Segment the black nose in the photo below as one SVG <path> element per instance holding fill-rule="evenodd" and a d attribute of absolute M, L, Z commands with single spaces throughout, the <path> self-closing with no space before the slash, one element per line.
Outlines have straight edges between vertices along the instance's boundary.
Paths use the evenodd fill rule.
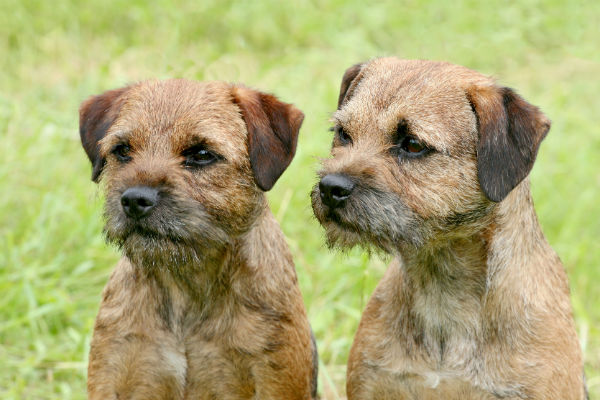
<path fill-rule="evenodd" d="M 345 176 L 340 174 L 328 174 L 321 179 L 319 185 L 321 199 L 326 205 L 332 208 L 341 207 L 349 197 L 355 185 L 352 180 Z"/>
<path fill-rule="evenodd" d="M 121 202 L 123 209 L 127 216 L 137 219 L 141 218 L 149 214 L 149 213 L 156 205 L 158 201 L 158 191 L 157 189 L 145 186 L 137 186 L 126 189 L 121 197 Z"/>

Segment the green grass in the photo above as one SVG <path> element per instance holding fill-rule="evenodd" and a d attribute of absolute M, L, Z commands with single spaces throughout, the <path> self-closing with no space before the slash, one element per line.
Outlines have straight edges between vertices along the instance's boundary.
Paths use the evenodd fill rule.
<path fill-rule="evenodd" d="M 319 157 L 327 156 L 330 139 L 328 116 L 335 108 L 339 84 L 345 68 L 359 61 L 382 55 L 447 60 L 497 76 L 501 82 L 514 87 L 553 120 L 553 127 L 543 145 L 532 175 L 533 192 L 541 222 L 548 239 L 560 255 L 569 274 L 578 332 L 584 349 L 588 382 L 592 396 L 600 396 L 600 209 L 597 198 L 600 193 L 600 80 L 600 1 L 563 2 L 559 0 L 518 2 L 500 1 L 388 1 L 365 6 L 363 1 L 189 1 L 174 5 L 169 1 L 46 1 L 0 0 L 0 285 L 0 399 L 84 399 L 88 345 L 101 291 L 119 254 L 102 242 L 101 195 L 89 179 L 91 170 L 78 139 L 78 105 L 85 97 L 141 79 L 176 77 L 238 81 L 273 92 L 300 107 L 306 114 L 296 159 L 268 197 L 293 250 L 302 290 L 321 353 L 320 387 L 325 400 L 342 398 L 346 358 L 363 306 L 385 268 L 385 261 L 353 251 L 341 256 L 325 249 L 321 230 L 312 216 L 308 194 L 314 182 Z"/>

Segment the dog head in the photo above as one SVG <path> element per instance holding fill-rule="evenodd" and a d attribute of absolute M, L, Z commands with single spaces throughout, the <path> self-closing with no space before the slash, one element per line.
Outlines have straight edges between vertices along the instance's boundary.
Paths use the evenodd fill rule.
<path fill-rule="evenodd" d="M 530 172 L 540 144 L 549 129 L 550 122 L 538 109 L 525 101 L 511 89 L 497 86 L 493 80 L 467 68 L 446 63 L 383 58 L 349 68 L 343 77 L 337 111 L 333 114 L 334 136 L 331 157 L 323 162 L 320 178 L 312 193 L 312 202 L 315 215 L 325 228 L 330 244 L 346 247 L 358 244 L 373 245 L 388 251 L 406 243 L 418 247 L 437 239 L 442 240 L 450 235 L 460 235 L 481 227 L 486 217 L 497 202 L 501 202 Z"/>
<path fill-rule="evenodd" d="M 303 114 L 292 105 L 283 103 L 273 96 L 243 87 L 219 82 L 202 83 L 183 80 L 145 82 L 106 92 L 85 101 L 80 107 L 80 132 L 82 144 L 93 166 L 92 179 L 97 182 L 101 180 L 106 190 L 105 231 L 108 240 L 119 245 L 131 260 L 147 264 L 172 264 L 195 261 L 208 249 L 218 248 L 247 231 L 266 205 L 263 192 L 270 189 L 290 163 L 294 155 Z"/>

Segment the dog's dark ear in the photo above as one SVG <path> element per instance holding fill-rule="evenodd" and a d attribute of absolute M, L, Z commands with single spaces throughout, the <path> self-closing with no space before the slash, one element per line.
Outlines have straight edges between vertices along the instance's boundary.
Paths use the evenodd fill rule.
<path fill-rule="evenodd" d="M 360 74 L 365 63 L 360 63 L 352 66 L 346 70 L 343 76 L 338 99 L 338 104 L 337 109 L 339 110 L 343 104 L 345 102 L 350 99 L 356 86 L 362 77 Z"/>
<path fill-rule="evenodd" d="M 293 159 L 296 149 L 299 130 L 305 115 L 293 105 L 281 102 L 275 96 L 263 93 L 243 87 L 233 87 L 233 101 L 240 107 L 242 116 L 246 124 L 248 133 L 248 149 L 250 161 L 256 184 L 264 191 L 269 191 Z"/>
<path fill-rule="evenodd" d="M 98 142 L 105 136 L 107 131 L 113 123 L 117 116 L 122 103 L 122 96 L 130 87 L 125 87 L 115 90 L 111 90 L 99 95 L 93 96 L 83 102 L 80 107 L 80 136 L 83 148 L 91 162 L 93 168 L 92 173 L 92 181 L 97 182 L 104 166 L 105 160 L 100 154 Z"/>
<path fill-rule="evenodd" d="M 487 198 L 495 202 L 499 202 L 528 175 L 532 168 L 541 142 L 549 131 L 551 123 L 547 117 L 536 107 L 527 102 L 510 88 L 487 87 L 483 88 L 477 87 L 468 92 L 468 96 L 477 117 L 479 140 L 477 150 L 477 159 L 478 177 L 480 185 Z"/>

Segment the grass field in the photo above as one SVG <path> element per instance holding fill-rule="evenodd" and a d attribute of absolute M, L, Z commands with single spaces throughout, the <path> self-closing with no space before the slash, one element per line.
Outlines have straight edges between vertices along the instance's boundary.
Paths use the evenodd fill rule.
<path fill-rule="evenodd" d="M 569 274 L 577 327 L 584 353 L 591 396 L 600 398 L 600 160 L 600 2 L 596 1 L 505 1 L 384 1 L 366 6 L 362 0 L 266 1 L 195 1 L 186 2 L 126 0 L 59 1 L 0 0 L 0 287 L 0 399 L 84 399 L 87 353 L 100 293 L 119 254 L 102 241 L 101 194 L 89 179 L 91 169 L 78 140 L 78 105 L 87 96 L 134 81 L 150 78 L 184 77 L 189 79 L 239 81 L 277 93 L 282 99 L 297 104 L 306 114 L 296 159 L 269 195 L 271 206 L 286 235 L 294 255 L 304 297 L 321 353 L 320 390 L 325 400 L 344 398 L 345 361 L 363 306 L 385 268 L 386 260 L 368 257 L 358 250 L 340 256 L 324 248 L 322 231 L 312 216 L 308 195 L 314 180 L 319 157 L 327 156 L 330 139 L 328 116 L 335 108 L 339 84 L 346 66 L 380 55 L 449 60 L 494 75 L 545 111 L 554 123 L 532 173 L 532 186 L 538 213 L 548 239 L 560 255 Z"/>

